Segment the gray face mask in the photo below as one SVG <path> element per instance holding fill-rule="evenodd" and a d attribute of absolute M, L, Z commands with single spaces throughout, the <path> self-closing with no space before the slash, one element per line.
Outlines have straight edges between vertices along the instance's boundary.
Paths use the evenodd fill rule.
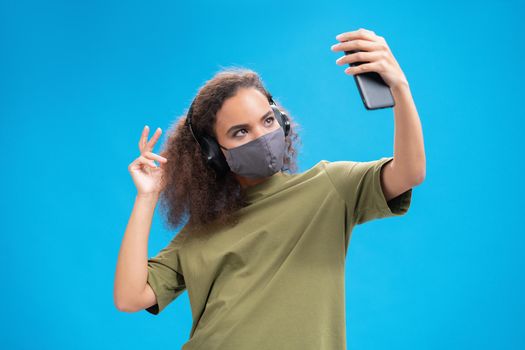
<path fill-rule="evenodd" d="M 230 167 L 231 171 L 239 175 L 250 178 L 259 178 L 271 176 L 282 169 L 284 160 L 285 146 L 285 138 L 283 129 L 280 126 L 278 129 L 262 136 L 238 147 L 227 149 L 219 145 L 225 152 L 225 157 Z"/>

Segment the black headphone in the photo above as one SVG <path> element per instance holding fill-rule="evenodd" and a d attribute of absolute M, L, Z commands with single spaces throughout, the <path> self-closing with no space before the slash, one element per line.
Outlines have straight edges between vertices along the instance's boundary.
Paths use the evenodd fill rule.
<path fill-rule="evenodd" d="M 206 164 L 215 170 L 219 176 L 225 175 L 230 169 L 229 165 L 226 160 L 215 138 L 203 133 L 202 135 L 194 131 L 191 124 L 191 121 L 195 99 L 192 102 L 188 111 L 185 123 L 189 128 L 194 139 L 198 143 L 205 158 Z M 268 100 L 277 120 L 284 131 L 285 137 L 289 134 L 290 128 L 290 122 L 288 116 L 277 107 L 273 100 L 271 95 L 268 95 Z"/>

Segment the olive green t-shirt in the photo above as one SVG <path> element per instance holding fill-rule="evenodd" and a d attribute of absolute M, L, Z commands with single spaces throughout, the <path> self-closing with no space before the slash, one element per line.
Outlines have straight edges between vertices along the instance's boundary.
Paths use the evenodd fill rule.
<path fill-rule="evenodd" d="M 188 291 L 193 321 L 188 341 L 183 345 L 182 350 L 213 349 L 235 350 L 239 349 L 336 350 L 346 349 L 345 318 L 345 259 L 353 227 L 373 219 L 404 215 L 411 204 L 412 188 L 387 202 L 382 191 L 380 179 L 380 168 L 394 157 L 386 157 L 367 162 L 341 161 L 321 161 L 303 173 L 293 174 L 278 172 L 263 182 L 246 189 L 246 198 L 250 204 L 240 210 L 241 221 L 233 227 L 209 227 L 206 237 L 195 237 L 183 228 L 164 249 L 148 261 L 148 282 L 157 296 L 157 304 L 145 309 L 156 315 L 184 291 Z"/>

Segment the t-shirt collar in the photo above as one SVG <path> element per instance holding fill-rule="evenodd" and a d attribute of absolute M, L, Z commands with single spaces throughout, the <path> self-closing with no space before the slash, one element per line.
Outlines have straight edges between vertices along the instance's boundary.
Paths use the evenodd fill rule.
<path fill-rule="evenodd" d="M 248 187 L 244 188 L 243 191 L 246 200 L 250 201 L 266 194 L 268 194 L 268 190 L 272 188 L 283 179 L 286 177 L 286 174 L 280 171 L 274 174 L 264 181 Z"/>

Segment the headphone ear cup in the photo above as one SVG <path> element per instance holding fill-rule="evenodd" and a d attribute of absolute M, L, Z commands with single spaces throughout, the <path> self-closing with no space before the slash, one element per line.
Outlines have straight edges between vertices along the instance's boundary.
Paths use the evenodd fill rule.
<path fill-rule="evenodd" d="M 220 175 L 224 175 L 230 169 L 225 157 L 215 139 L 209 137 L 205 135 L 202 138 L 202 147 L 204 155 L 205 155 L 207 164 L 213 168 Z"/>
<path fill-rule="evenodd" d="M 280 111 L 278 107 L 274 104 L 272 102 L 271 107 L 279 123 L 283 129 L 284 130 L 285 138 L 289 133 L 290 127 L 290 123 L 288 118 L 286 114 L 285 113 Z"/>
<path fill-rule="evenodd" d="M 286 114 L 285 113 L 281 113 L 283 120 L 284 127 L 285 137 L 288 136 L 290 129 L 290 122 Z"/>

